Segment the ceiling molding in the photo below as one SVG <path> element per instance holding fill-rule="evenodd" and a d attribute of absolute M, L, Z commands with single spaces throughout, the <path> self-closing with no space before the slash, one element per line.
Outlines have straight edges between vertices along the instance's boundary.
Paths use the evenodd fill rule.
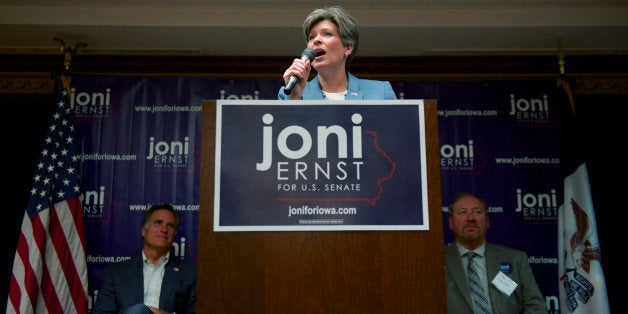
<path fill-rule="evenodd" d="M 88 46 L 83 53 L 98 55 L 155 55 L 202 56 L 225 55 L 291 56 L 300 54 L 305 44 L 301 31 L 301 24 L 305 16 L 313 9 L 321 6 L 320 1 L 299 0 L 283 1 L 146 0 L 106 1 L 86 0 L 82 1 L 58 0 L 53 2 L 41 0 L 4 0 L 0 5 L 0 21 L 3 31 L 0 35 L 0 54 L 50 54 L 59 49 L 52 37 L 60 38 L 69 43 L 85 42 Z M 580 55 L 595 54 L 628 54 L 628 2 L 612 0 L 561 0 L 549 1 L 504 0 L 500 1 L 482 0 L 457 1 L 445 0 L 399 1 L 352 0 L 339 2 L 356 17 L 361 29 L 360 56 L 530 55 L 553 55 L 561 41 L 567 53 Z"/>

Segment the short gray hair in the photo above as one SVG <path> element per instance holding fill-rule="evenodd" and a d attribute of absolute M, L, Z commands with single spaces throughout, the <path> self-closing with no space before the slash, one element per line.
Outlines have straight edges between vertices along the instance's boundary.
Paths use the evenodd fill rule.
<path fill-rule="evenodd" d="M 305 19 L 303 23 L 303 30 L 306 43 L 309 42 L 309 34 L 314 25 L 323 20 L 328 20 L 335 24 L 339 35 L 344 46 L 352 43 L 353 47 L 352 53 L 347 58 L 345 67 L 348 67 L 359 48 L 359 28 L 354 17 L 347 12 L 346 10 L 339 6 L 331 6 L 313 10 Z"/>

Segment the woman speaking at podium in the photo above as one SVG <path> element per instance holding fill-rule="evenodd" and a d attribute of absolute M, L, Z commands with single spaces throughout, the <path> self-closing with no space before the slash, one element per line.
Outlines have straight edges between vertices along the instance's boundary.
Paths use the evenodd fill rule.
<path fill-rule="evenodd" d="M 359 79 L 346 70 L 359 49 L 359 28 L 353 16 L 339 6 L 333 6 L 313 10 L 305 19 L 303 25 L 303 31 L 308 45 L 300 59 L 295 59 L 289 68 L 284 72 L 283 77 L 286 85 L 281 87 L 278 94 L 278 99 L 283 100 L 379 100 L 393 100 L 398 99 L 389 81 Z M 312 67 L 316 70 L 317 74 L 311 81 L 307 81 Z"/>

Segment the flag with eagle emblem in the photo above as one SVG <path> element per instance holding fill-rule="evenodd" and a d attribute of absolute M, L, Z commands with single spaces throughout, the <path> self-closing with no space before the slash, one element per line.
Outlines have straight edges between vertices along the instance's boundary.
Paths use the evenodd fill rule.
<path fill-rule="evenodd" d="M 563 203 L 558 210 L 558 261 L 559 295 L 561 313 L 592 313 L 599 314 L 610 313 L 604 274 L 602 269 L 601 258 L 593 201 L 591 196 L 587 168 L 585 160 L 578 143 L 575 111 L 572 94 L 568 82 L 561 78 L 557 83 L 562 90 L 558 93 L 560 98 L 561 136 L 560 173 L 563 180 Z"/>

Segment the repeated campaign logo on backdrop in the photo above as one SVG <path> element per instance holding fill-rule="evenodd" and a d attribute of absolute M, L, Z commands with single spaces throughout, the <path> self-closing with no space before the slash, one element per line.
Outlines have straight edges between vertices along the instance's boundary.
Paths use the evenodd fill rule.
<path fill-rule="evenodd" d="M 191 141 L 189 136 L 186 136 L 181 139 L 177 139 L 165 140 L 151 136 L 148 140 L 148 150 L 146 158 L 151 164 L 154 169 L 158 171 L 194 171 L 194 168 L 200 163 L 200 153 L 193 148 L 195 147 Z"/>
<path fill-rule="evenodd" d="M 516 190 L 516 207 L 515 211 L 520 214 L 526 223 L 556 223 L 557 219 L 557 212 L 558 208 L 557 199 L 558 195 L 556 189 L 551 189 L 548 191 L 530 191 L 520 188 Z"/>
<path fill-rule="evenodd" d="M 422 102 L 416 100 L 389 102 L 383 101 L 351 102 L 289 102 L 283 101 L 217 102 L 215 209 L 215 230 L 220 231 L 267 230 L 366 230 L 377 229 L 392 230 L 396 229 L 415 230 L 427 229 L 425 135 Z"/>
<path fill-rule="evenodd" d="M 116 97 L 112 93 L 111 88 L 105 88 L 101 90 L 89 91 L 77 90 L 73 87 L 71 90 L 70 101 L 74 114 L 75 120 L 114 120 L 119 114 L 120 106 L 119 102 L 115 101 Z"/>
<path fill-rule="evenodd" d="M 81 199 L 83 206 L 83 215 L 85 222 L 93 222 L 108 223 L 112 220 L 112 215 L 115 211 L 115 205 L 110 191 L 107 190 L 104 185 L 101 185 L 95 189 L 90 190 L 84 189 L 81 194 Z"/>
<path fill-rule="evenodd" d="M 548 96 L 544 94 L 537 98 L 526 98 L 519 96 L 521 95 L 510 94 L 509 99 L 509 108 L 508 115 L 512 117 L 520 126 L 526 126 L 535 127 L 550 126 L 555 124 L 556 115 L 552 118 L 550 111 L 550 107 L 548 103 Z"/>
<path fill-rule="evenodd" d="M 440 164 L 442 173 L 469 174 L 479 175 L 484 167 L 487 163 L 487 160 L 478 146 L 474 142 L 471 138 L 465 143 L 443 143 L 440 147 Z"/>

